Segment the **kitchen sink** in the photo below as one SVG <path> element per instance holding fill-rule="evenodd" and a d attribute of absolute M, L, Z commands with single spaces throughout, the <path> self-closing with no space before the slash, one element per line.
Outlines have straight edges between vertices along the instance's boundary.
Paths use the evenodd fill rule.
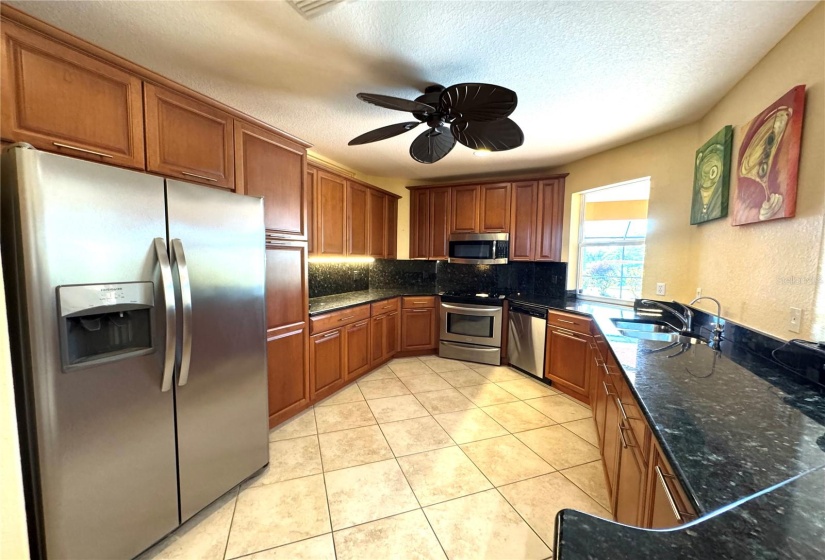
<path fill-rule="evenodd" d="M 622 319 L 612 319 L 613 322 L 619 330 L 623 331 L 627 330 L 648 333 L 678 333 L 678 331 L 669 325 L 659 321 L 642 321 Z"/>
<path fill-rule="evenodd" d="M 680 344 L 683 345 L 706 344 L 707 341 L 697 336 L 687 333 L 682 333 L 666 323 L 659 321 L 649 321 L 643 320 L 621 319 L 611 319 L 620 333 L 624 336 L 643 340 L 658 341 L 670 343 L 666 348 Z"/>

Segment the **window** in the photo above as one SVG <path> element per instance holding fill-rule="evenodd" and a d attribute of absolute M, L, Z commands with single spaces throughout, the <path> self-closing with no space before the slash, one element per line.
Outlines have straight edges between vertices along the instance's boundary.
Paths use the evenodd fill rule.
<path fill-rule="evenodd" d="M 577 290 L 578 295 L 586 299 L 611 300 L 630 302 L 641 296 L 647 226 L 647 204 L 649 196 L 649 178 L 639 180 L 585 192 L 581 194 Z"/>

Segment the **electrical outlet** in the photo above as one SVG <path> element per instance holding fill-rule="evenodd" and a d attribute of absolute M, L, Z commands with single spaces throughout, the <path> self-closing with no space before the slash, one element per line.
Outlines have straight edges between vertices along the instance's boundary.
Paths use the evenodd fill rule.
<path fill-rule="evenodd" d="M 788 330 L 795 333 L 800 333 L 802 316 L 802 311 L 800 308 L 790 307 L 790 318 L 789 323 Z"/>
<path fill-rule="evenodd" d="M 656 295 L 658 295 L 662 296 L 666 295 L 666 283 L 657 283 L 656 288 Z"/>
<path fill-rule="evenodd" d="M 697 286 L 696 293 L 695 297 L 698 298 L 702 296 L 702 288 Z"/>

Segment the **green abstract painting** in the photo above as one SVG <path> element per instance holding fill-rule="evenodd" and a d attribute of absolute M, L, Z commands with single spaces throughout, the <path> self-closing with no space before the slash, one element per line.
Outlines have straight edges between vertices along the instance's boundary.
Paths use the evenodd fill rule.
<path fill-rule="evenodd" d="M 730 166 L 732 147 L 732 126 L 728 125 L 723 128 L 704 144 L 696 153 L 690 224 L 694 225 L 728 216 L 728 210 L 730 179 Z"/>

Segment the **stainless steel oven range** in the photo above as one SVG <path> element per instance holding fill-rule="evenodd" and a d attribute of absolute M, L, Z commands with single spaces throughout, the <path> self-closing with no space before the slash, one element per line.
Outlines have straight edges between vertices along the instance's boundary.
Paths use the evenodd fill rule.
<path fill-rule="evenodd" d="M 495 365 L 500 365 L 501 353 L 503 302 L 504 296 L 485 294 L 469 294 L 441 293 L 441 322 L 439 354 L 442 357 Z"/>

